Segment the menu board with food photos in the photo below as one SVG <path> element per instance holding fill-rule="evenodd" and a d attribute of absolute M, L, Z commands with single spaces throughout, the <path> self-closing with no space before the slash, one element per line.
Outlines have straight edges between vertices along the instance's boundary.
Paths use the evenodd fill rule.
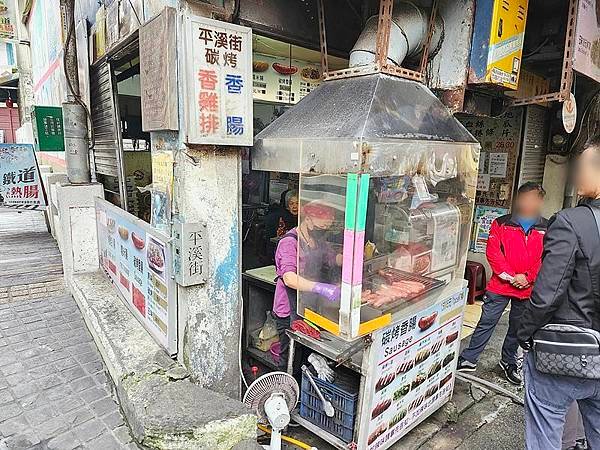
<path fill-rule="evenodd" d="M 171 354 L 177 353 L 177 333 L 176 320 L 177 316 L 176 289 L 171 276 L 172 268 L 172 257 L 167 237 L 142 220 L 104 200 L 97 198 L 95 204 L 100 264 L 113 283 L 120 297 L 155 340 Z"/>
<path fill-rule="evenodd" d="M 319 64 L 293 59 L 253 53 L 253 99 L 271 102 L 295 104 L 307 95 L 320 84 L 322 75 Z"/>
<path fill-rule="evenodd" d="M 455 377 L 455 372 L 460 346 L 460 334 L 466 297 L 463 290 L 444 298 L 432 306 L 399 322 L 373 333 L 372 362 L 373 375 L 371 386 L 365 387 L 371 391 L 371 403 L 364 406 L 360 424 L 368 424 L 368 433 L 361 433 L 365 442 L 360 442 L 358 447 L 370 450 L 386 449 L 445 403 L 452 395 Z"/>

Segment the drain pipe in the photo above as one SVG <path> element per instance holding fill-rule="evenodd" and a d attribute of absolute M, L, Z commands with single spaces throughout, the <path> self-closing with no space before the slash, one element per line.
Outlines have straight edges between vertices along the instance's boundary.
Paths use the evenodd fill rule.
<path fill-rule="evenodd" d="M 410 2 L 402 1 L 394 4 L 387 58 L 388 63 L 400 66 L 406 57 L 415 56 L 422 52 L 427 39 L 429 14 L 426 10 Z M 368 19 L 362 32 L 350 53 L 349 66 L 351 67 L 371 64 L 375 62 L 377 28 L 379 19 L 377 14 Z M 442 39 L 444 24 L 442 18 L 437 14 L 434 26 L 434 30 L 430 45 L 430 54 L 434 54 L 438 49 Z"/>

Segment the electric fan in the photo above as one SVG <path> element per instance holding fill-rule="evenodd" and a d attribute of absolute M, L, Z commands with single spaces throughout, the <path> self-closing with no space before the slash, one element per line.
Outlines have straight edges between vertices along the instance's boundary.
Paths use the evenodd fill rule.
<path fill-rule="evenodd" d="M 258 417 L 259 422 L 270 424 L 272 429 L 270 444 L 266 449 L 275 450 L 281 450 L 281 431 L 290 423 L 290 413 L 296 406 L 299 396 L 299 386 L 295 379 L 289 374 L 282 372 L 272 372 L 264 375 L 255 380 L 248 388 L 243 399 L 243 403 L 254 410 Z"/>

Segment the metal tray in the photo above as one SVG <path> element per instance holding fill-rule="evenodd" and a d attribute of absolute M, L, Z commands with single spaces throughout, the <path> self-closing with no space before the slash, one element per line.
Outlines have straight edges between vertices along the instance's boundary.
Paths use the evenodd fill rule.
<path fill-rule="evenodd" d="M 432 278 L 387 267 L 385 267 L 376 273 L 369 275 L 363 279 L 363 290 L 369 289 L 374 293 L 380 285 L 390 285 L 394 282 L 407 281 L 413 281 L 421 283 L 425 286 L 425 289 L 418 293 L 412 294 L 405 297 L 398 297 L 393 301 L 379 308 L 386 307 L 398 301 L 410 301 L 428 294 L 434 290 L 446 285 L 445 281 Z"/>

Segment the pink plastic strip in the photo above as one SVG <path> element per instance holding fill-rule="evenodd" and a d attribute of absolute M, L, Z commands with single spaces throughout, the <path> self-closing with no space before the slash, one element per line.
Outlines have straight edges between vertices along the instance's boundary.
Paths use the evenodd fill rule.
<path fill-rule="evenodd" d="M 353 230 L 345 230 L 344 233 L 343 256 L 342 269 L 342 281 L 351 285 L 352 284 L 353 256 L 353 246 L 355 237 Z"/>
<path fill-rule="evenodd" d="M 355 237 L 354 252 L 355 250 L 353 265 L 353 270 L 352 283 L 354 286 L 362 284 L 363 263 L 364 255 L 364 248 L 365 232 L 361 231 L 355 233 Z"/>

